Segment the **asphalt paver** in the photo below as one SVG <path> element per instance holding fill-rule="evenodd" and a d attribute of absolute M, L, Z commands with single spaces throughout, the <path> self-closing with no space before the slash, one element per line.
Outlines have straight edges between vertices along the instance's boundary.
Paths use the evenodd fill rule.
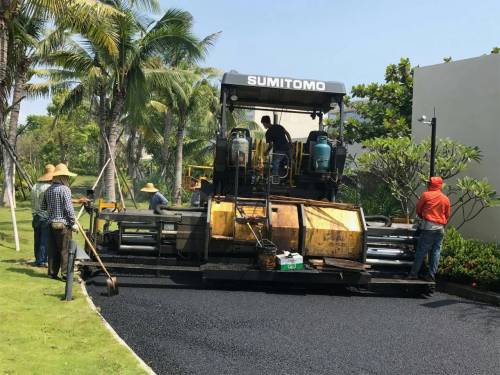
<path fill-rule="evenodd" d="M 112 297 L 104 296 L 104 279 L 96 279 L 88 284 L 88 291 L 104 317 L 135 352 L 159 374 L 433 374 L 500 374 L 500 308 L 440 293 L 428 298 L 407 298 L 400 294 L 376 294 L 345 290 L 329 291 L 313 289 L 242 285 L 213 285 L 207 288 L 197 282 L 176 281 L 167 278 L 151 279 L 137 278 L 120 278 L 120 295 Z"/>

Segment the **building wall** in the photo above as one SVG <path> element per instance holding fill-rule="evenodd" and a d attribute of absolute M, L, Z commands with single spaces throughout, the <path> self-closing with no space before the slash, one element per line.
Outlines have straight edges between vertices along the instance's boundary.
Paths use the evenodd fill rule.
<path fill-rule="evenodd" d="M 437 121 L 437 137 L 454 139 L 468 145 L 479 146 L 483 154 L 483 159 L 480 164 L 472 163 L 470 169 L 464 174 L 481 179 L 486 177 L 500 194 L 500 55 L 487 55 L 470 59 L 418 68 L 415 69 L 413 100 L 412 134 L 417 141 L 430 136 L 430 127 L 423 125 L 416 120 L 424 113 L 430 120 L 435 106 Z M 500 207 L 493 207 L 487 209 L 475 220 L 464 225 L 462 231 L 465 236 L 485 240 L 500 241 Z"/>

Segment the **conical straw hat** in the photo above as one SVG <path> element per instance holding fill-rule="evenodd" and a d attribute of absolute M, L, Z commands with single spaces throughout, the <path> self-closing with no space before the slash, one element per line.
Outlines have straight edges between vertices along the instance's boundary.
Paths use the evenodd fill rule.
<path fill-rule="evenodd" d="M 49 182 L 52 180 L 55 167 L 53 164 L 47 164 L 44 169 L 44 174 L 38 178 L 37 182 Z"/>
<path fill-rule="evenodd" d="M 156 188 L 155 187 L 153 183 L 146 183 L 146 185 L 140 190 L 143 192 L 148 192 L 152 193 L 160 191 Z"/>
<path fill-rule="evenodd" d="M 59 176 L 66 176 L 73 177 L 78 175 L 69 171 L 67 166 L 63 163 L 59 163 L 55 168 L 53 175 L 54 177 Z"/>

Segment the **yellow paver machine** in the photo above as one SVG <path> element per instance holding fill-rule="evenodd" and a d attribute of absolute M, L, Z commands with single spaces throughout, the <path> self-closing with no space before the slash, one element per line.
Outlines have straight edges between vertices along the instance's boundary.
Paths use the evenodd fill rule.
<path fill-rule="evenodd" d="M 247 75 L 231 72 L 223 75 L 221 87 L 220 125 L 216 134 L 214 162 L 210 170 L 202 166 L 189 166 L 185 178 L 187 188 L 198 193 L 197 207 L 180 208 L 159 206 L 156 210 L 126 210 L 94 209 L 94 219 L 119 225 L 93 226 L 92 236 L 107 266 L 111 269 L 149 271 L 158 274 L 196 272 L 204 279 L 259 281 L 283 283 L 342 284 L 361 286 L 397 284 L 421 288 L 431 285 L 422 281 L 406 280 L 401 277 L 411 265 L 416 237 L 415 230 L 409 227 L 373 226 L 367 224 L 361 207 L 336 202 L 338 187 L 341 180 L 346 157 L 342 131 L 345 88 L 342 83 L 255 75 Z M 228 117 L 234 110 L 284 112 L 305 114 L 317 120 L 318 126 L 310 131 L 307 139 L 295 140 L 286 151 L 276 150 L 245 127 L 227 128 Z M 323 124 L 323 116 L 335 107 L 340 118 L 335 140 L 330 138 Z M 94 267 L 94 261 L 83 262 L 86 267 Z"/>

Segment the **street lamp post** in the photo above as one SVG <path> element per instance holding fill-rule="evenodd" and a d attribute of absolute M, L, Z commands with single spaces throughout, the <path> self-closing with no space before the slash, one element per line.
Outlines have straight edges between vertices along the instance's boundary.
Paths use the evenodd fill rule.
<path fill-rule="evenodd" d="M 430 125 L 431 127 L 431 144 L 430 165 L 430 174 L 429 179 L 435 175 L 435 161 L 436 139 L 436 126 L 437 122 L 435 114 L 434 115 L 431 120 L 432 121 L 427 121 L 426 115 L 422 115 L 418 120 L 420 122 L 426 125 Z"/>
<path fill-rule="evenodd" d="M 435 160 L 436 140 L 436 117 L 434 116 L 431 121 L 431 145 L 430 166 L 430 177 L 433 177 L 435 174 Z"/>

